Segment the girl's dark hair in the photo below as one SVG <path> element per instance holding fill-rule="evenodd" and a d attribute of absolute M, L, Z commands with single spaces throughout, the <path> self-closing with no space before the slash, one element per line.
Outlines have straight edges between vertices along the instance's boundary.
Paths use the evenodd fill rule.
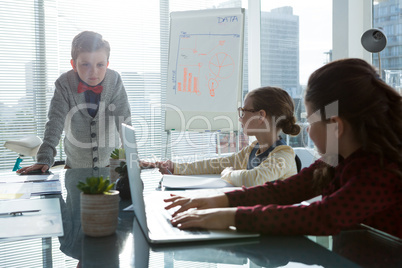
<path fill-rule="evenodd" d="M 297 121 L 294 115 L 294 103 L 292 99 L 286 91 L 280 88 L 274 87 L 262 87 L 249 92 L 246 97 L 252 97 L 253 109 L 256 110 L 263 110 L 276 121 L 276 127 L 280 128 L 285 134 L 294 135 L 298 135 L 301 129 L 299 125 L 295 123 Z"/>
<path fill-rule="evenodd" d="M 105 50 L 107 54 L 107 60 L 109 60 L 110 52 L 110 46 L 108 41 L 104 40 L 101 34 L 95 32 L 89 31 L 83 31 L 74 37 L 72 43 L 71 56 L 74 61 L 77 59 L 79 54 L 83 52 L 94 52 L 100 49 L 105 49 Z"/>
<path fill-rule="evenodd" d="M 386 160 L 396 162 L 399 168 L 392 171 L 401 176 L 400 168 L 402 163 L 402 96 L 394 89 L 381 80 L 375 69 L 365 61 L 360 59 L 343 59 L 329 63 L 312 73 L 309 79 L 304 100 L 310 104 L 313 111 L 320 111 L 322 116 L 325 117 L 325 107 L 336 102 L 338 103 L 338 116 L 350 123 L 356 138 L 362 145 L 362 150 L 369 153 L 373 153 L 379 156 L 381 167 Z M 320 188 L 324 187 L 333 177 L 333 168 L 322 163 L 323 167 L 315 171 L 316 182 L 322 184 Z"/>

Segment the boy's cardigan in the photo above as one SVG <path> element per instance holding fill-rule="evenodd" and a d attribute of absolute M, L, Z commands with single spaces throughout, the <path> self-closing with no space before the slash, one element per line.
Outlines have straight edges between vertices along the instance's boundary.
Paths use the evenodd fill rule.
<path fill-rule="evenodd" d="M 86 103 L 85 94 L 77 92 L 79 80 L 78 74 L 72 70 L 63 74 L 56 80 L 55 84 L 56 88 L 49 108 L 48 119 L 45 128 L 44 140 L 37 154 L 37 163 L 52 166 L 57 152 L 57 147 L 59 143 L 63 130 L 65 131 L 64 146 L 64 150 L 67 157 L 66 161 L 66 165 L 72 168 L 93 168 L 104 167 L 108 165 L 111 152 L 115 148 L 120 147 L 120 143 L 118 131 L 120 132 L 121 123 L 131 124 L 131 113 L 126 92 L 119 74 L 115 71 L 108 69 L 102 83 L 103 89 L 100 100 L 98 112 L 94 117 L 90 116 L 87 110 L 89 104 Z"/>

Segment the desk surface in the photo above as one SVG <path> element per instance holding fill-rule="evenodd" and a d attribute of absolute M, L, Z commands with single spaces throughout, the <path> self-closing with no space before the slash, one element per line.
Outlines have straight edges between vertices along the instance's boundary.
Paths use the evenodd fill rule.
<path fill-rule="evenodd" d="M 158 246 L 148 244 L 132 212 L 122 211 L 132 202 L 120 200 L 119 225 L 115 234 L 107 237 L 95 238 L 86 236 L 82 233 L 80 221 L 80 193 L 76 186 L 78 182 L 89 176 L 109 176 L 109 171 L 107 167 L 96 171 L 89 169 L 83 169 L 61 170 L 60 177 L 63 186 L 62 195 L 45 196 L 60 199 L 63 221 L 64 236 L 10 241 L 0 239 L 0 268 L 31 267 L 167 267 L 305 267 L 309 266 L 322 267 L 402 267 L 402 249 L 401 242 L 380 234 L 373 230 L 365 229 L 343 232 L 335 236 L 263 236 L 257 238 L 209 242 L 186 243 Z M 161 175 L 154 170 L 143 170 L 142 175 L 144 182 L 144 191 L 154 191 L 158 185 Z"/>

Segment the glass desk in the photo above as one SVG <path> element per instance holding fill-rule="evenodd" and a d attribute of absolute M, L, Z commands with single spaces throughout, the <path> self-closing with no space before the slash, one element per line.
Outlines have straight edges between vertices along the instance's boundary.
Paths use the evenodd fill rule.
<path fill-rule="evenodd" d="M 59 198 L 62 212 L 64 236 L 8 241 L 0 238 L 0 268 L 36 267 L 146 267 L 253 267 L 402 267 L 402 248 L 401 240 L 386 236 L 374 230 L 364 228 L 357 230 L 342 232 L 335 236 L 262 236 L 258 238 L 203 242 L 181 243 L 161 245 L 152 245 L 148 244 L 136 220 L 133 212 L 122 210 L 130 205 L 131 201 L 120 200 L 119 225 L 115 234 L 107 237 L 95 238 L 86 236 L 82 233 L 80 221 L 80 193 L 76 186 L 78 182 L 89 176 L 109 176 L 109 168 L 103 168 L 96 171 L 89 169 L 73 169 L 60 171 L 60 178 L 62 185 L 62 195 L 42 196 L 42 198 Z M 153 191 L 158 187 L 161 176 L 156 170 L 144 170 L 141 175 L 144 182 L 144 192 Z"/>

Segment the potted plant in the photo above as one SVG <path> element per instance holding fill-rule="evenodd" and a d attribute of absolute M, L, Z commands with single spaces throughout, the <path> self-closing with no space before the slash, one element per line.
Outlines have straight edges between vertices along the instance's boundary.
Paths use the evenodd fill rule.
<path fill-rule="evenodd" d="M 119 167 L 115 168 L 115 170 L 119 175 L 119 177 L 116 182 L 116 190 L 118 190 L 120 194 L 120 197 L 124 200 L 129 200 L 131 199 L 131 195 L 129 183 L 127 165 L 125 161 L 121 161 Z"/>
<path fill-rule="evenodd" d="M 85 182 L 81 181 L 77 184 L 77 188 L 81 191 L 80 198 L 81 196 L 81 223 L 83 232 L 88 236 L 99 237 L 114 234 L 117 227 L 119 207 L 119 193 L 117 190 L 113 190 L 115 183 L 111 183 L 108 178 L 104 179 L 102 175 L 101 177 L 88 177 Z"/>
<path fill-rule="evenodd" d="M 117 178 L 118 180 L 119 174 L 114 170 L 118 167 L 119 167 L 121 162 L 124 161 L 125 161 L 125 152 L 124 148 L 115 148 L 117 149 L 113 150 L 110 156 L 109 164 L 110 172 L 109 177 L 112 182 L 116 182 Z"/>

